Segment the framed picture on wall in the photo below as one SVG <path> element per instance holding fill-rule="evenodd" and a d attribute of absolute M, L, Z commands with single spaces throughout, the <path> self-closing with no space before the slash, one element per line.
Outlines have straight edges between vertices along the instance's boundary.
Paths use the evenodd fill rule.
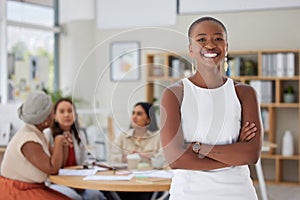
<path fill-rule="evenodd" d="M 116 82 L 123 81 L 136 81 L 140 80 L 140 75 L 141 71 L 140 66 L 140 43 L 137 41 L 122 41 L 118 42 L 112 42 L 110 46 L 110 74 L 111 80 Z"/>

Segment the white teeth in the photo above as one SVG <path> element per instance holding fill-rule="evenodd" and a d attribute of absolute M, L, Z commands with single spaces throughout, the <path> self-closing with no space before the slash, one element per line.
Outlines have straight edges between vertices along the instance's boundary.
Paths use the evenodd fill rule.
<path fill-rule="evenodd" d="M 208 53 L 204 54 L 205 57 L 212 58 L 217 56 L 217 53 Z"/>

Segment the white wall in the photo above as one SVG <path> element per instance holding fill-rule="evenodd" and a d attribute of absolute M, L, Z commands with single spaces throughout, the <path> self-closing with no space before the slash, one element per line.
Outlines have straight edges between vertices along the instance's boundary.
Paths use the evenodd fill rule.
<path fill-rule="evenodd" d="M 60 49 L 60 80 L 60 88 L 67 93 L 71 92 L 77 97 L 86 99 L 85 96 L 89 93 L 88 86 L 89 80 L 94 80 L 93 75 L 96 68 L 94 58 L 89 57 L 88 62 L 84 63 L 87 67 L 82 67 L 83 63 L 88 56 L 88 54 L 93 47 L 95 42 L 95 37 L 94 22 L 91 20 L 83 20 L 79 21 L 73 22 L 63 25 L 64 32 L 61 36 Z M 78 83 L 80 86 L 77 87 Z"/>
<path fill-rule="evenodd" d="M 121 127 L 127 127 L 129 122 L 129 118 L 133 104 L 141 100 L 145 100 L 145 66 L 142 70 L 142 75 L 141 80 L 137 82 L 115 83 L 110 81 L 109 74 L 109 45 L 112 41 L 137 40 L 141 42 L 142 52 L 142 64 L 145 63 L 145 58 L 146 48 L 164 49 L 165 50 L 183 52 L 187 51 L 187 45 L 186 34 L 189 24 L 202 15 L 180 15 L 177 20 L 178 24 L 174 26 L 154 28 L 145 28 L 130 30 L 97 30 L 95 20 L 75 21 L 67 25 L 67 34 L 62 36 L 61 47 L 62 45 L 61 59 L 61 87 L 75 86 L 75 95 L 84 98 L 91 104 L 95 103 L 101 108 L 116 115 Z M 220 13 L 211 15 L 223 21 L 227 28 L 229 33 L 229 50 L 248 50 L 271 49 L 300 49 L 300 27 L 297 19 L 300 19 L 300 9 L 290 9 L 286 10 L 281 10 L 234 13 Z M 75 85 L 72 80 L 78 71 L 80 64 L 82 68 Z"/>

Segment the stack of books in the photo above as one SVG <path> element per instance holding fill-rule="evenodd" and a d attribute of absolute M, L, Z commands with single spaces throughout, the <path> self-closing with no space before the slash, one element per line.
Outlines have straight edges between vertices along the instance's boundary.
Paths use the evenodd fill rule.
<path fill-rule="evenodd" d="M 273 101 L 273 85 L 272 81 L 268 81 L 264 80 L 265 81 L 259 80 L 251 80 L 249 83 L 256 91 L 259 102 L 260 103 L 272 103 Z"/>
<path fill-rule="evenodd" d="M 262 76 L 266 76 L 285 77 L 293 77 L 295 74 L 295 54 L 291 52 L 287 53 L 281 53 L 267 54 L 263 54 L 262 57 Z"/>

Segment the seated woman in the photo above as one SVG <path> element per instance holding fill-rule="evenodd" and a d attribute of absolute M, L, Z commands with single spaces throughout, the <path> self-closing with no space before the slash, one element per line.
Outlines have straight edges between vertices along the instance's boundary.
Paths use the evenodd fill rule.
<path fill-rule="evenodd" d="M 127 163 L 127 155 L 137 153 L 141 157 L 140 163 L 147 163 L 151 164 L 151 157 L 161 155 L 162 157 L 160 138 L 153 107 L 152 104 L 145 102 L 140 102 L 135 104 L 132 112 L 130 129 L 120 134 L 114 143 L 112 154 L 112 162 Z"/>
<path fill-rule="evenodd" d="M 58 136 L 63 135 L 67 138 L 70 143 L 68 147 L 69 150 L 66 162 L 64 163 L 64 167 L 78 165 L 82 165 L 87 158 L 87 154 L 85 146 L 87 142 L 86 141 L 86 137 L 83 132 L 79 130 L 79 124 L 77 118 L 77 114 L 75 108 L 75 106 L 70 99 L 64 98 L 58 100 L 54 106 L 54 110 L 55 120 L 52 126 L 48 129 L 43 132 L 47 137 L 50 142 Z M 74 200 L 106 200 L 105 196 L 98 190 L 81 190 L 67 187 L 65 186 L 52 184 L 48 186 L 68 196 Z"/>
<path fill-rule="evenodd" d="M 139 163 L 147 163 L 151 164 L 151 158 L 155 156 L 163 156 L 161 149 L 160 137 L 154 111 L 152 104 L 145 102 L 140 102 L 135 104 L 132 112 L 131 119 L 131 125 L 129 130 L 120 134 L 115 142 L 113 146 L 112 155 L 112 162 L 118 162 L 127 163 L 127 155 L 135 153 L 139 155 L 141 159 Z M 125 192 L 119 192 L 118 194 L 122 199 L 150 199 L 152 193 L 139 193 L 131 192 L 133 193 Z"/>
<path fill-rule="evenodd" d="M 55 138 L 54 142 L 53 151 L 51 152 L 48 147 L 47 141 L 42 132 L 44 129 L 49 127 L 53 122 L 53 118 L 51 97 L 40 91 L 29 94 L 25 102 L 18 109 L 19 118 L 26 123 L 21 129 L 17 131 L 8 145 L 2 161 L 1 169 L 0 186 L 1 199 L 6 199 L 23 200 L 27 199 L 36 200 L 44 199 L 53 200 L 67 200 L 69 198 L 60 193 L 45 186 L 45 182 L 49 175 L 56 174 L 63 165 L 67 153 L 68 143 L 65 137 L 61 135 Z"/>

